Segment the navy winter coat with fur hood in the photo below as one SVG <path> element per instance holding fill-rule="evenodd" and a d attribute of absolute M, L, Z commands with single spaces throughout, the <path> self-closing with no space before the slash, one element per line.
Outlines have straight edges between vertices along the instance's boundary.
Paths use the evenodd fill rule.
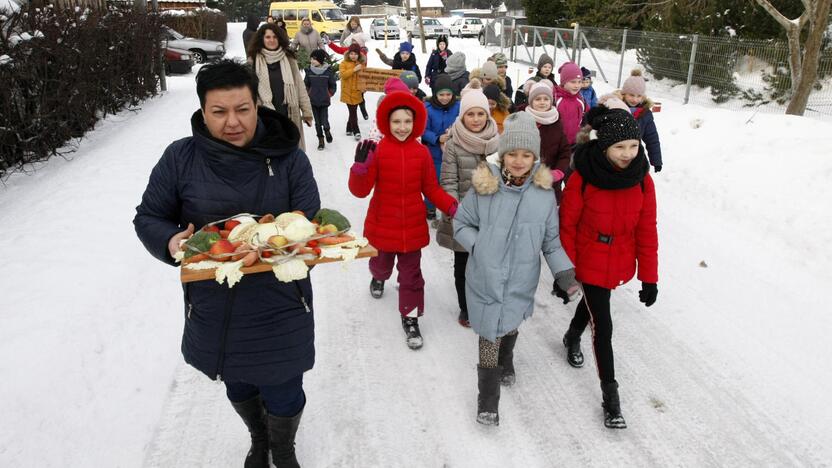
<path fill-rule="evenodd" d="M 175 265 L 167 249 L 168 240 L 192 222 L 198 230 L 205 224 L 241 213 L 272 214 L 301 210 L 311 218 L 320 208 L 319 194 L 308 158 L 298 147 L 299 137 L 298 129 L 288 118 L 261 106 L 256 136 L 247 148 L 239 148 L 210 137 L 199 110 L 191 117 L 193 135 L 170 144 L 153 170 L 134 219 L 135 228 L 139 238 L 153 256 L 169 265 Z M 231 289 L 214 281 L 202 281 L 183 284 L 185 323 L 181 352 L 187 362 L 213 379 L 262 385 L 279 384 L 312 368 L 315 358 L 311 284 L 309 279 L 292 283 L 278 282 L 272 273 L 246 275 Z"/>

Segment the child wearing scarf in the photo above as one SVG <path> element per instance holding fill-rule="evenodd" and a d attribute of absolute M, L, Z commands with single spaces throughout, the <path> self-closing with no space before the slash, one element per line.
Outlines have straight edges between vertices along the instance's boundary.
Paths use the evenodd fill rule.
<path fill-rule="evenodd" d="M 541 253 L 560 286 L 575 297 L 579 290 L 572 263 L 560 243 L 557 208 L 553 203 L 551 171 L 540 162 L 540 136 L 534 120 L 528 112 L 517 112 L 506 119 L 504 132 L 499 138 L 499 165 L 485 164 L 478 166 L 472 178 L 472 188 L 462 201 L 453 222 L 455 240 L 470 253 L 466 273 L 466 296 L 471 327 L 479 335 L 478 394 L 477 422 L 487 425 L 499 425 L 498 410 L 501 384 L 511 386 L 516 380 L 513 358 L 513 351 L 518 338 L 517 330 L 521 323 L 532 315 L 540 272 Z"/>
<path fill-rule="evenodd" d="M 588 323 L 592 322 L 592 343 L 601 385 L 606 428 L 627 428 L 622 416 L 613 358 L 610 304 L 611 290 L 629 281 L 636 274 L 643 285 L 638 297 L 648 308 L 656 301 L 658 276 L 656 202 L 655 185 L 649 174 L 649 164 L 640 140 L 639 128 L 635 119 L 627 110 L 611 108 L 606 105 L 624 106 L 618 99 L 612 99 L 588 112 L 587 121 L 591 126 L 581 132 L 574 157 L 574 170 L 567 183 L 560 209 L 560 235 L 563 246 L 570 258 L 575 262 L 577 279 L 583 284 L 584 295 L 562 341 L 567 350 L 567 362 L 574 367 L 581 367 L 584 361 L 580 346 L 581 335 Z M 556 285 L 556 294 L 563 299 L 567 296 Z"/>
<path fill-rule="evenodd" d="M 450 136 L 445 132 L 459 115 L 460 103 L 453 94 L 451 78 L 445 74 L 439 74 L 434 78 L 432 86 L 433 95 L 425 103 L 427 114 L 427 125 L 421 140 L 428 148 L 432 157 L 437 178 L 440 178 L 440 169 L 442 162 L 442 147 Z M 427 220 L 436 220 L 436 214 L 434 205 L 426 199 Z"/>
<path fill-rule="evenodd" d="M 528 103 L 524 111 L 528 113 L 534 118 L 541 137 L 541 161 L 551 169 L 553 180 L 553 186 L 557 203 L 560 204 L 562 192 L 561 187 L 565 178 L 569 173 L 569 167 L 571 156 L 570 146 L 564 133 L 563 125 L 560 120 L 558 111 L 553 104 L 553 87 L 548 80 L 543 80 L 532 85 L 528 93 Z"/>
<path fill-rule="evenodd" d="M 471 179 L 476 168 L 485 163 L 487 157 L 497 152 L 499 139 L 496 122 L 489 116 L 487 99 L 479 87 L 464 88 L 458 117 L 449 129 L 442 160 L 440 180 L 443 189 L 461 202 L 471 187 Z M 458 322 L 465 327 L 469 327 L 468 311 L 465 293 L 465 271 L 469 255 L 466 249 L 454 240 L 452 220 L 443 217 L 438 227 L 436 237 L 438 244 L 454 252 L 454 276 L 459 308 Z M 478 80 L 471 84 L 477 86 Z"/>

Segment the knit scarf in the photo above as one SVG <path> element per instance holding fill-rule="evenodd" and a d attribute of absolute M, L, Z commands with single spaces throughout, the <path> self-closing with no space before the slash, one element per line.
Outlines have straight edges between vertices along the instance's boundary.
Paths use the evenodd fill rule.
<path fill-rule="evenodd" d="M 465 127 L 462 122 L 462 115 L 454 121 L 450 128 L 449 134 L 460 147 L 471 154 L 480 155 L 490 155 L 498 150 L 499 142 L 499 137 L 496 123 L 490 118 L 488 119 L 485 127 L 478 133 L 472 132 Z"/>
<path fill-rule="evenodd" d="M 591 140 L 590 142 L 578 146 L 573 157 L 575 168 L 588 183 L 601 189 L 612 190 L 629 188 L 641 183 L 648 172 L 650 167 L 643 148 L 640 144 L 638 154 L 628 167 L 622 170 L 615 167 L 610 163 L 605 154 L 600 148 L 598 140 Z"/>
<path fill-rule="evenodd" d="M 289 118 L 294 121 L 300 120 L 300 109 L 298 93 L 294 79 L 293 69 L 290 58 L 286 57 L 285 51 L 280 47 L 276 50 L 272 51 L 264 48 L 256 57 L 255 70 L 259 81 L 258 86 L 260 105 L 274 110 L 274 106 L 272 102 L 273 95 L 272 95 L 269 77 L 268 64 L 279 62 L 284 85 L 284 104 L 288 104 Z"/>
<path fill-rule="evenodd" d="M 531 173 L 531 169 L 523 175 L 518 177 L 512 175 L 507 167 L 502 167 L 502 173 L 503 181 L 506 186 L 513 186 L 518 187 L 524 185 Z"/>
<path fill-rule="evenodd" d="M 542 125 L 548 125 L 557 122 L 559 115 L 557 109 L 553 106 L 547 111 L 538 111 L 532 108 L 530 104 L 526 106 L 525 111 L 529 113 L 535 120 L 537 124 Z"/>

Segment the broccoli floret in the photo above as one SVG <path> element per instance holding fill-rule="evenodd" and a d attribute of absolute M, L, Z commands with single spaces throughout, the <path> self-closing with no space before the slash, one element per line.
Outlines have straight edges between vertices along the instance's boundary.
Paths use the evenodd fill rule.
<path fill-rule="evenodd" d="M 322 226 L 329 224 L 335 225 L 338 229 L 338 232 L 348 230 L 351 226 L 347 218 L 337 211 L 332 209 L 322 208 L 317 213 L 312 220 Z"/>
<path fill-rule="evenodd" d="M 208 232 L 200 230 L 185 242 L 186 247 L 184 249 L 184 258 L 188 258 L 194 255 L 201 253 L 208 252 L 211 246 L 221 238 L 220 234 L 216 232 Z"/>

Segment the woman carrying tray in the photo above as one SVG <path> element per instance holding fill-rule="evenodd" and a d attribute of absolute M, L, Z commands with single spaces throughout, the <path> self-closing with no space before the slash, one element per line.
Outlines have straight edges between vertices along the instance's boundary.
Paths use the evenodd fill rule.
<path fill-rule="evenodd" d="M 246 66 L 228 60 L 204 66 L 197 75 L 197 93 L 202 107 L 191 116 L 192 136 L 171 143 L 153 170 L 134 219 L 137 235 L 152 256 L 172 266 L 181 240 L 187 239 L 197 227 L 240 213 L 281 213 L 300 210 L 310 217 L 321 207 L 318 190 L 307 155 L 298 147 L 300 139 L 298 128 L 289 118 L 270 109 L 257 107 L 257 79 Z M 245 462 L 245 467 L 268 467 L 270 451 L 276 466 L 299 467 L 294 451 L 294 441 L 306 400 L 302 385 L 303 373 L 313 367 L 315 354 L 312 290 L 309 278 L 291 283 L 277 282 L 273 274 L 246 275 L 231 289 L 212 280 L 184 284 L 185 322 L 182 349 L 185 360 L 213 380 L 224 380 L 228 398 L 250 432 L 252 443 Z"/>

